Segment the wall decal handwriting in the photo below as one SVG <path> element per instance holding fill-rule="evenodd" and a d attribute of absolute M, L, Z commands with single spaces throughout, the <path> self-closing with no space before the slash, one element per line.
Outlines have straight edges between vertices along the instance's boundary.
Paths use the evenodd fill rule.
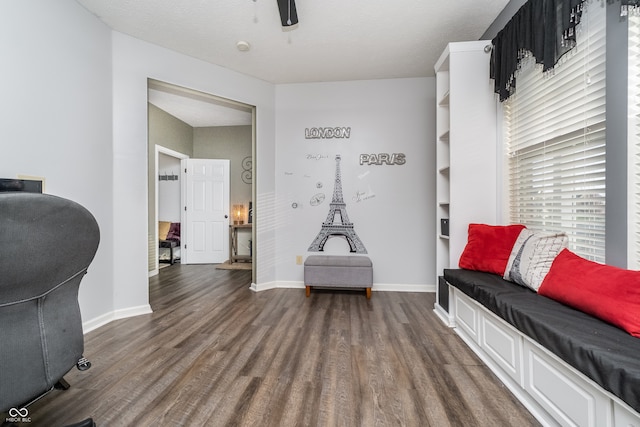
<path fill-rule="evenodd" d="M 357 203 L 373 198 L 376 196 L 370 188 L 368 191 L 363 191 L 357 190 L 355 194 L 352 198 L 353 201 Z"/>

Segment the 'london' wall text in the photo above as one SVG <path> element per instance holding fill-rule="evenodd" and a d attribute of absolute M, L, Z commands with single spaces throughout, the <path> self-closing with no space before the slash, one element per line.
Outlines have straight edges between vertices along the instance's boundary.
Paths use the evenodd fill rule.
<path fill-rule="evenodd" d="M 350 138 L 351 127 L 325 127 L 317 128 L 305 128 L 305 139 L 320 139 L 343 138 Z"/>

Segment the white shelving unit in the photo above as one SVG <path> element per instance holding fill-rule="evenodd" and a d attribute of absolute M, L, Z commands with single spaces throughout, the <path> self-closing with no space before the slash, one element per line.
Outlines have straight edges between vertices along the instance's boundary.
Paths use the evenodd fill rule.
<path fill-rule="evenodd" d="M 489 53 L 484 50 L 490 45 L 490 41 L 450 42 L 434 67 L 436 76 L 436 220 L 437 233 L 436 252 L 437 290 L 434 310 L 447 324 L 451 324 L 448 307 L 448 287 L 439 280 L 445 268 L 457 268 L 459 258 L 467 241 L 468 223 L 496 224 L 499 209 L 497 205 L 498 171 L 497 129 L 496 117 L 497 101 L 493 91 L 493 82 L 489 77 Z M 441 231 L 441 219 L 449 219 L 449 235 L 444 235 Z"/>

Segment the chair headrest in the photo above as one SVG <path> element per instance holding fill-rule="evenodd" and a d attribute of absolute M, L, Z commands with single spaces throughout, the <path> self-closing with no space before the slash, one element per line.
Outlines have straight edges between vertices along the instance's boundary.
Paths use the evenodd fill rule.
<path fill-rule="evenodd" d="M 98 225 L 92 214 L 78 203 L 52 195 L 28 193 L 0 193 L 0 306 L 41 296 L 78 274 L 82 275 L 93 259 L 97 250 L 100 238 Z"/>

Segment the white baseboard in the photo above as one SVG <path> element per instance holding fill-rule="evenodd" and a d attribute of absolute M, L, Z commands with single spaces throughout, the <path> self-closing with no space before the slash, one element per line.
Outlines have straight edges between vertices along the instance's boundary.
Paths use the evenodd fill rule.
<path fill-rule="evenodd" d="M 83 322 L 83 333 L 85 334 L 107 324 L 112 321 L 135 316 L 153 313 L 149 304 L 145 305 L 126 308 L 109 312 L 90 320 Z"/>
<path fill-rule="evenodd" d="M 454 327 L 455 323 L 452 318 L 450 313 L 446 312 L 437 302 L 434 305 L 434 312 L 441 320 L 446 326 L 450 327 Z"/>
<path fill-rule="evenodd" d="M 251 283 L 250 289 L 255 292 L 259 292 L 272 289 L 278 289 L 277 282 L 267 282 L 261 284 Z"/>
<path fill-rule="evenodd" d="M 299 281 L 282 281 L 278 282 L 278 288 L 287 289 L 305 289 L 305 286 L 303 282 Z"/>
<path fill-rule="evenodd" d="M 437 290 L 435 284 L 431 285 L 423 284 L 418 285 L 414 284 L 388 284 L 374 283 L 372 287 L 372 292 L 424 292 L 433 293 Z M 262 284 L 252 283 L 250 289 L 257 292 L 273 289 L 304 289 L 305 287 L 304 282 L 298 281 L 275 281 Z"/>
<path fill-rule="evenodd" d="M 433 293 L 437 290 L 435 285 L 421 284 L 388 284 L 374 283 L 371 291 L 392 292 L 406 292 L 429 293 Z"/>

